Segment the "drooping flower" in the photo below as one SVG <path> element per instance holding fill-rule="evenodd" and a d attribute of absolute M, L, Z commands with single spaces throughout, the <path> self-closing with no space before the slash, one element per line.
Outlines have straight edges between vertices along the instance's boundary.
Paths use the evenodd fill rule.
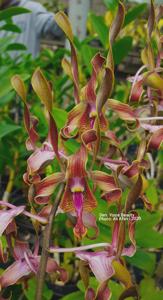
<path fill-rule="evenodd" d="M 17 207 L 16 206 L 4 201 L 0 201 L 0 206 L 6 207 L 10 208 L 6 210 L 2 209 L 0 211 L 0 216 L 1 220 L 0 225 L 0 236 L 1 236 L 10 224 L 14 219 L 17 216 L 21 214 L 23 214 L 31 218 L 35 219 L 40 222 L 44 224 L 48 223 L 47 222 L 47 219 L 43 217 L 35 215 L 30 213 L 25 210 L 25 206 L 21 206 Z"/>
<path fill-rule="evenodd" d="M 128 288 L 132 285 L 131 277 L 125 266 L 121 257 L 126 256 L 132 257 L 136 251 L 136 243 L 134 237 L 136 217 L 137 217 L 137 213 L 133 212 L 128 224 L 129 232 L 129 237 L 132 244 L 128 247 L 124 247 L 124 241 L 121 235 L 125 236 L 121 228 L 122 227 L 119 221 L 116 221 L 114 226 L 111 244 L 107 243 L 102 243 L 84 246 L 73 248 L 58 248 L 52 247 L 49 249 L 50 253 L 58 253 L 75 252 L 76 256 L 80 259 L 84 261 L 88 264 L 90 269 L 95 276 L 98 281 L 100 285 L 96 295 L 97 299 L 110 299 L 111 293 L 108 287 L 107 283 L 110 278 L 114 275 L 118 279 Z M 87 296 L 89 295 L 93 297 L 95 293 L 93 293 L 92 289 L 88 288 L 86 295 Z M 95 248 L 104 248 L 103 250 L 92 252 L 88 252 L 87 250 Z M 103 296 L 106 295 L 106 298 L 99 298 L 98 297 Z M 89 299 L 95 299 L 91 298 Z"/>
<path fill-rule="evenodd" d="M 10 265 L 2 274 L 0 277 L 0 284 L 1 288 L 5 288 L 9 286 L 13 285 L 21 280 L 22 280 L 26 279 L 35 274 L 37 274 L 39 266 L 39 264 L 41 256 L 38 255 L 38 248 L 37 246 L 33 254 L 29 247 L 28 243 L 16 240 L 13 254 L 15 261 L 15 262 Z M 59 277 L 61 281 L 65 282 L 67 279 L 67 274 L 65 270 L 59 266 L 55 260 L 49 257 L 46 270 L 47 273 L 49 273 L 55 272 L 59 273 Z"/>
<path fill-rule="evenodd" d="M 77 222 L 74 228 L 74 234 L 79 238 L 83 237 L 87 232 L 86 228 L 83 223 L 83 212 L 90 212 L 97 206 L 97 202 L 95 196 L 90 188 L 88 183 L 89 179 L 103 191 L 103 197 L 106 193 L 107 201 L 115 201 L 121 198 L 121 190 L 117 187 L 115 182 L 114 177 L 100 171 L 86 171 L 87 157 L 87 152 L 84 146 L 81 146 L 78 152 L 69 157 L 66 172 L 65 174 L 61 173 L 55 173 L 47 177 L 41 181 L 35 186 L 36 192 L 35 201 L 38 203 L 47 203 L 55 188 L 60 182 L 66 181 L 65 190 L 61 200 L 60 207 L 64 212 L 76 212 Z"/>

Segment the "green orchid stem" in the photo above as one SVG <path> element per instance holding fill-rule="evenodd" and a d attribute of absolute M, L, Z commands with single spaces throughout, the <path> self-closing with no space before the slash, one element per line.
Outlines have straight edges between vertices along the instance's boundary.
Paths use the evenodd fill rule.
<path fill-rule="evenodd" d="M 43 298 L 43 291 L 45 279 L 45 276 L 47 264 L 49 253 L 47 249 L 49 249 L 53 222 L 54 219 L 59 205 L 64 188 L 64 184 L 61 184 L 53 206 L 51 212 L 49 216 L 49 221 L 44 230 L 43 235 L 43 241 L 41 257 L 39 268 L 37 276 L 36 292 L 36 296 L 35 299 L 38 300 L 42 300 Z"/>

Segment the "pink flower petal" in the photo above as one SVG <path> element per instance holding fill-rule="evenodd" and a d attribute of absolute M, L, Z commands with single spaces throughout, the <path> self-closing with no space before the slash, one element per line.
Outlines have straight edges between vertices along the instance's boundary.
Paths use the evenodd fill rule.
<path fill-rule="evenodd" d="M 0 236 L 1 236 L 7 227 L 12 221 L 13 219 L 24 211 L 25 207 L 26 206 L 19 206 L 21 207 L 17 207 L 7 210 L 0 210 L 0 221 L 1 219 L 0 226 Z"/>
<path fill-rule="evenodd" d="M 113 256 L 109 257 L 107 251 L 92 252 L 92 253 L 84 251 L 79 251 L 81 252 L 76 252 L 76 256 L 82 260 L 88 262 L 90 268 L 93 273 L 99 282 L 103 282 L 107 280 L 113 276 L 114 272 L 114 270 L 112 266 L 112 262 L 115 257 Z"/>

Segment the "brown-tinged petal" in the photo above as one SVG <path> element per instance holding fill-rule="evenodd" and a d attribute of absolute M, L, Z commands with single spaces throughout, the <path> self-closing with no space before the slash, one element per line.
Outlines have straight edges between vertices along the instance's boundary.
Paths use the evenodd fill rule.
<path fill-rule="evenodd" d="M 110 96 L 112 92 L 114 83 L 114 76 L 113 71 L 109 68 L 105 68 L 104 74 L 103 77 L 101 84 L 101 85 L 97 94 L 96 103 L 96 104 L 98 115 L 100 115 L 102 109 L 107 100 Z"/>
<path fill-rule="evenodd" d="M 19 75 L 16 75 L 11 78 L 11 82 L 12 86 L 16 92 L 20 97 L 23 101 L 25 103 L 26 103 L 26 99 L 27 95 L 26 89 L 23 81 Z"/>
<path fill-rule="evenodd" d="M 126 212 L 129 212 L 131 210 L 132 206 L 138 199 L 141 193 L 143 185 L 142 177 L 143 176 L 139 175 L 137 180 L 136 182 L 133 186 L 128 195 L 126 203 L 126 209 L 125 207 Z"/>
<path fill-rule="evenodd" d="M 97 201 L 93 193 L 90 188 L 88 183 L 85 180 L 85 187 L 84 200 L 85 198 L 84 205 L 84 210 L 88 212 L 90 212 L 95 208 L 97 207 Z"/>
<path fill-rule="evenodd" d="M 89 148 L 91 144 L 95 142 L 97 139 L 97 134 L 95 130 L 93 129 L 91 129 L 86 131 L 81 135 L 81 139 L 84 145 Z"/>
<path fill-rule="evenodd" d="M 48 176 L 42 180 L 37 184 L 35 186 L 36 193 L 35 200 L 38 204 L 43 204 L 47 203 L 49 198 L 53 193 L 57 185 L 63 181 L 65 176 L 63 173 L 58 172 Z"/>
<path fill-rule="evenodd" d="M 82 96 L 83 100 L 94 102 L 96 101 L 96 93 L 97 81 L 97 77 L 100 71 L 101 71 L 105 61 L 105 58 L 100 55 L 102 54 L 98 53 L 92 58 L 92 59 L 91 63 L 93 68 L 92 74 L 90 79 L 87 84 L 82 90 Z"/>
<path fill-rule="evenodd" d="M 141 195 L 141 198 L 143 202 L 145 207 L 147 210 L 152 211 L 153 210 L 153 206 L 152 205 L 149 201 L 147 197 L 145 195 Z"/>
<path fill-rule="evenodd" d="M 0 263 L 4 263 L 3 264 L 7 262 L 8 258 L 8 252 L 7 254 L 6 249 L 3 249 L 3 245 L 1 239 L 0 240 Z"/>
<path fill-rule="evenodd" d="M 50 113 L 52 111 L 53 97 L 53 93 L 49 83 L 46 79 L 42 72 L 39 68 L 37 68 L 32 77 L 31 84 L 32 82 L 32 86 L 35 92 L 47 109 Z"/>
<path fill-rule="evenodd" d="M 65 283 L 68 279 L 68 275 L 66 270 L 65 269 L 60 267 L 56 261 L 52 258 L 49 257 L 48 260 L 46 270 L 47 273 L 51 273 L 55 272 L 59 273 L 59 280 L 60 280 Z"/>
<path fill-rule="evenodd" d="M 131 242 L 131 245 L 128 247 L 126 248 L 125 246 L 122 252 L 122 256 L 127 256 L 131 257 L 135 254 L 136 250 L 135 232 L 135 228 L 136 222 L 138 218 L 138 213 L 135 211 L 131 211 L 131 216 L 128 222 L 128 226 L 129 238 Z"/>
<path fill-rule="evenodd" d="M 68 119 L 64 128 L 62 128 L 61 133 L 64 139 L 65 138 L 71 138 L 76 137 L 76 131 L 74 134 L 74 132 L 76 129 L 79 130 L 81 125 L 80 120 L 81 122 L 81 118 L 87 107 L 87 105 L 86 103 L 82 101 L 73 108 L 68 114 Z"/>
<path fill-rule="evenodd" d="M 111 46 L 112 45 L 120 31 L 123 25 L 125 16 L 125 8 L 121 1 L 119 1 L 119 4 L 117 13 L 115 19 L 114 19 L 110 29 L 109 36 Z"/>
<path fill-rule="evenodd" d="M 110 108 L 118 114 L 120 118 L 126 121 L 136 121 L 136 118 L 134 112 L 130 106 L 117 100 L 111 99 L 110 98 L 107 102 Z"/>
<path fill-rule="evenodd" d="M 97 292 L 96 300 L 110 300 L 111 298 L 111 292 L 109 288 L 108 287 L 108 282 L 106 281 L 101 284 L 100 285 Z"/>
<path fill-rule="evenodd" d="M 148 148 L 151 149 L 159 150 L 158 149 L 160 148 L 163 141 L 163 128 L 161 128 L 159 129 L 153 133 L 149 140 L 148 144 Z"/>
<path fill-rule="evenodd" d="M 118 300 L 123 300 L 130 297 L 134 297 L 134 299 L 138 300 L 140 299 L 139 296 L 138 292 L 135 286 L 132 286 L 126 289 L 125 290 L 120 296 Z"/>
<path fill-rule="evenodd" d="M 111 190 L 115 189 L 116 187 L 116 185 L 115 180 L 113 176 L 109 175 L 108 174 L 101 171 L 91 171 L 90 174 L 93 181 L 102 191 L 109 192 Z"/>
<path fill-rule="evenodd" d="M 96 296 L 96 294 L 93 288 L 89 287 L 86 291 L 85 296 L 85 300 L 95 300 Z"/>
<path fill-rule="evenodd" d="M 138 81 L 134 83 L 131 89 L 130 98 L 129 96 L 129 101 L 132 102 L 136 103 L 139 102 L 144 91 L 143 88 L 143 80 L 138 80 Z"/>
<path fill-rule="evenodd" d="M 155 9 L 154 5 L 153 0 L 150 0 L 150 9 L 148 21 L 148 37 L 150 40 L 153 30 L 154 30 L 155 22 Z"/>
<path fill-rule="evenodd" d="M 79 83 L 78 66 L 76 50 L 73 43 L 73 34 L 70 22 L 66 14 L 62 11 L 61 11 L 56 14 L 55 15 L 55 20 L 56 22 L 63 31 L 69 40 L 71 48 L 71 61 L 73 78 L 74 86 L 74 94 L 76 103 L 79 103 L 80 99 L 79 98 Z"/>
<path fill-rule="evenodd" d="M 86 168 L 87 160 L 87 152 L 84 146 L 81 146 L 79 150 L 74 154 L 70 156 L 68 160 L 68 164 L 66 173 L 66 177 L 69 178 L 76 178 L 74 177 L 85 178 L 83 177 L 87 176 Z"/>

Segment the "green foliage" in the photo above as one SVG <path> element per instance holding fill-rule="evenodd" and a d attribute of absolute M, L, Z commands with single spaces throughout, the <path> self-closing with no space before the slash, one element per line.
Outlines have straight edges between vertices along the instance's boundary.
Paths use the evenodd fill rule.
<path fill-rule="evenodd" d="M 155 286 L 155 282 L 154 279 L 150 278 L 146 278 L 142 280 L 140 284 L 140 288 L 141 300 L 162 300 L 163 298 L 163 291 L 161 291 Z"/>
<path fill-rule="evenodd" d="M 34 300 L 35 299 L 36 285 L 36 280 L 34 279 L 30 279 L 28 282 L 28 288 L 24 290 L 24 293 L 26 297 L 26 299 L 30 300 Z M 44 300 L 51 300 L 53 295 L 53 292 L 48 288 L 46 284 L 44 284 L 44 288 L 42 298 Z"/>
<path fill-rule="evenodd" d="M 118 5 L 118 0 L 104 0 L 104 3 L 109 10 L 114 11 Z"/>
<path fill-rule="evenodd" d="M 126 36 L 116 41 L 113 46 L 113 53 L 115 64 L 120 64 L 123 59 L 129 54 L 132 48 L 132 37 L 128 36 Z"/>
<path fill-rule="evenodd" d="M 94 29 L 97 34 L 98 37 L 104 48 L 106 48 L 108 44 L 108 27 L 106 25 L 102 16 L 96 16 L 96 15 L 92 13 L 91 15 L 90 13 L 90 20 L 92 23 Z"/>
<path fill-rule="evenodd" d="M 139 4 L 130 9 L 126 14 L 124 23 L 124 27 L 128 25 L 130 23 L 135 20 L 147 9 L 147 6 L 144 2 L 143 4 Z"/>
<path fill-rule="evenodd" d="M 1 121 L 0 126 L 0 139 L 7 135 L 12 133 L 16 131 L 21 129 L 21 127 L 14 124 L 8 124 L 4 122 L 2 123 Z"/>
<path fill-rule="evenodd" d="M 30 13 L 30 10 L 27 9 L 22 7 L 13 7 L 6 9 L 2 11 L 0 11 L 0 21 L 5 20 L 6 20 L 13 17 L 14 16 L 22 14 Z"/>

